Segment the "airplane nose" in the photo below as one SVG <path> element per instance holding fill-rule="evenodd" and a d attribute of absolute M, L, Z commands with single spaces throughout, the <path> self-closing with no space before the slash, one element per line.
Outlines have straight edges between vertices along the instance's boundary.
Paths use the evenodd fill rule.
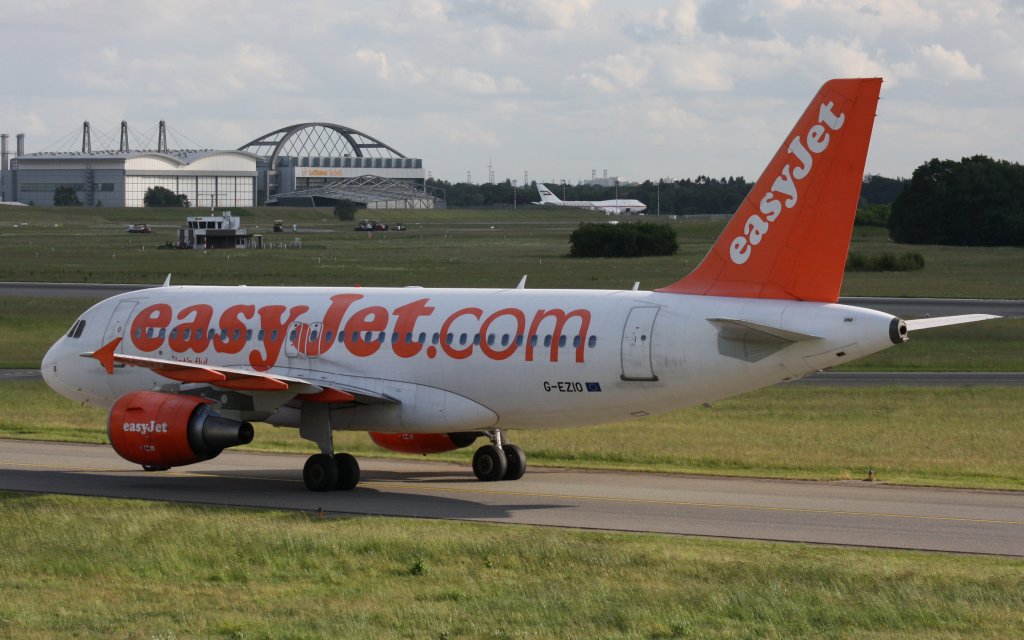
<path fill-rule="evenodd" d="M 48 351 L 41 362 L 40 368 L 40 372 L 44 380 L 52 389 L 57 390 L 60 383 L 60 374 L 59 360 L 56 353 L 58 345 L 54 344 Z"/>

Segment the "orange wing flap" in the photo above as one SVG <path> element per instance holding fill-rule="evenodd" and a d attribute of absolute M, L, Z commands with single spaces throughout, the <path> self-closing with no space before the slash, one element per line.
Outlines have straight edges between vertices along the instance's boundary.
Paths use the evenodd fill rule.
<path fill-rule="evenodd" d="M 215 367 L 185 362 L 171 361 L 119 354 L 114 353 L 112 357 L 115 362 L 149 369 L 169 379 L 182 382 L 206 383 L 217 387 L 242 391 L 285 391 L 292 390 L 300 393 L 319 392 L 321 388 L 304 380 L 282 376 L 222 367 Z"/>
<path fill-rule="evenodd" d="M 166 378 L 180 382 L 209 384 L 215 387 L 239 391 L 260 392 L 292 391 L 302 400 L 321 403 L 334 404 L 373 402 L 395 402 L 395 400 L 371 391 L 359 389 L 340 389 L 328 384 L 311 382 L 302 379 L 227 367 L 221 367 L 178 361 L 127 355 L 115 352 L 122 339 L 117 338 L 94 352 L 81 354 L 82 356 L 95 358 L 109 374 L 113 373 L 115 363 L 149 369 Z"/>
<path fill-rule="evenodd" d="M 99 361 L 107 373 L 113 373 L 115 363 L 149 369 L 171 380 L 189 383 L 205 383 L 222 388 L 243 391 L 292 391 L 298 394 L 317 394 L 325 391 L 322 387 L 301 379 L 231 368 L 202 365 L 194 363 L 126 355 L 115 352 L 122 339 L 117 338 L 94 352 L 81 354 L 85 357 L 92 357 Z"/>

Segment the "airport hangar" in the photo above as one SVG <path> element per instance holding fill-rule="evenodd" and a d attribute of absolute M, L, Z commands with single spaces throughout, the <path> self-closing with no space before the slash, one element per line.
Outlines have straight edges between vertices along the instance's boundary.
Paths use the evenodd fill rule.
<path fill-rule="evenodd" d="M 18 134 L 15 158 L 10 157 L 7 134 L 2 134 L 2 200 L 51 207 L 56 187 L 71 186 L 84 206 L 141 207 L 147 189 L 158 186 L 187 196 L 193 207 L 236 207 L 272 205 L 309 206 L 330 206 L 342 199 L 355 201 L 369 208 L 444 208 L 443 194 L 426 186 L 422 159 L 408 157 L 378 139 L 343 125 L 316 122 L 290 125 L 258 137 L 235 150 L 168 149 L 164 122 L 160 123 L 156 150 L 130 150 L 127 123 L 122 121 L 120 149 L 94 151 L 91 147 L 89 122 L 83 124 L 81 151 L 24 153 L 24 134 Z"/>

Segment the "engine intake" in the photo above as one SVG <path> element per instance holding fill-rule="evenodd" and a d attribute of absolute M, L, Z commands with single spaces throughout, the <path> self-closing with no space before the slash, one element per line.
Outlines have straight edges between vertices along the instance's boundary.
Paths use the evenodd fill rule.
<path fill-rule="evenodd" d="M 112 407 L 108 423 L 108 433 L 112 446 L 119 455 L 129 461 L 148 466 L 163 467 L 180 466 L 214 458 L 226 448 L 251 443 L 255 431 L 250 423 L 231 420 L 213 413 L 210 400 L 184 395 L 176 395 L 147 391 L 137 391 L 119 398 Z"/>

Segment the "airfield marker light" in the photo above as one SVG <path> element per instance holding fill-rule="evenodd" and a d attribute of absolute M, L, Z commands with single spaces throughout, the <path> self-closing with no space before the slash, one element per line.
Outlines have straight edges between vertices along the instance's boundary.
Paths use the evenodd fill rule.
<path fill-rule="evenodd" d="M 867 479 L 865 479 L 869 482 L 873 482 L 875 479 L 875 474 L 873 469 L 869 468 L 868 471 Z"/>

